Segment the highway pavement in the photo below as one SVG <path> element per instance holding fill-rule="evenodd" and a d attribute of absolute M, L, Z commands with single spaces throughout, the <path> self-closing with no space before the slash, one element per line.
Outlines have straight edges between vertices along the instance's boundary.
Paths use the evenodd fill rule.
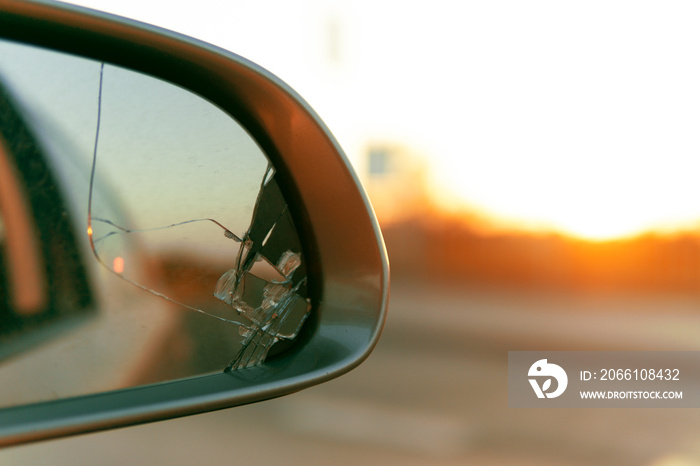
<path fill-rule="evenodd" d="M 700 464 L 700 411 L 693 409 L 517 409 L 507 407 L 507 351 L 512 350 L 700 350 L 700 298 L 693 296 L 612 296 L 470 287 L 445 287 L 433 284 L 397 282 L 393 286 L 388 321 L 378 347 L 368 360 L 353 372 L 327 383 L 284 398 L 207 414 L 0 450 L 0 464 L 278 464 L 493 465 L 533 465 L 642 464 L 656 466 Z"/>

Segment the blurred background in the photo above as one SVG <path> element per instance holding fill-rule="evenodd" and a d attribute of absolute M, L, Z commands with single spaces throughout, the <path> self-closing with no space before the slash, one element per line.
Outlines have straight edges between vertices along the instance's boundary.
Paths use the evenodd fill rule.
<path fill-rule="evenodd" d="M 214 413 L 3 450 L 0 454 L 2 464 L 154 464 L 188 464 L 219 460 L 227 463 L 340 464 L 626 464 L 671 465 L 700 464 L 700 417 L 696 410 L 626 409 L 510 409 L 507 402 L 507 352 L 518 350 L 696 350 L 700 348 L 700 190 L 697 185 L 700 149 L 700 63 L 700 7 L 691 2 L 599 2 L 513 1 L 412 3 L 393 1 L 149 1 L 83 0 L 82 4 L 161 26 L 222 46 L 259 64 L 285 80 L 311 104 L 338 139 L 365 185 L 382 227 L 392 267 L 391 303 L 385 330 L 374 353 L 362 366 L 341 378 L 286 398 Z"/>

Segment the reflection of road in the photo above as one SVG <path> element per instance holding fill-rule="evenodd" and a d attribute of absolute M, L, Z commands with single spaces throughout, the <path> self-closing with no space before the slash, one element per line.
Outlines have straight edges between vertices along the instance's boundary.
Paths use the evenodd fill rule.
<path fill-rule="evenodd" d="M 624 409 L 603 410 L 508 409 L 506 359 L 508 349 L 696 349 L 700 344 L 700 312 L 692 313 L 695 301 L 616 298 L 576 300 L 569 296 L 508 294 L 501 290 L 449 292 L 397 284 L 393 288 L 390 317 L 379 345 L 368 361 L 349 374 L 331 382 L 284 398 L 209 414 L 10 449 L 0 452 L 2 464 L 32 464 L 50 461 L 54 464 L 200 464 L 208 461 L 226 464 L 529 464 L 696 464 L 700 459 L 700 421 L 696 410 Z"/>

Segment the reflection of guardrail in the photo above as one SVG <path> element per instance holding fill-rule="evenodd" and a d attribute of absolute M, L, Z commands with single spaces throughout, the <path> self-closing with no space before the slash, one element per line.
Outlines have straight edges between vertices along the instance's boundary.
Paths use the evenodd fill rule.
<path fill-rule="evenodd" d="M 689 233 L 672 236 L 647 235 L 630 239 L 605 242 L 589 242 L 556 235 L 533 235 L 512 233 L 480 234 L 466 228 L 447 223 L 420 221 L 389 225 L 383 229 L 394 276 L 417 276 L 426 278 L 467 280 L 502 283 L 517 286 L 573 289 L 675 291 L 700 291 L 700 236 Z"/>

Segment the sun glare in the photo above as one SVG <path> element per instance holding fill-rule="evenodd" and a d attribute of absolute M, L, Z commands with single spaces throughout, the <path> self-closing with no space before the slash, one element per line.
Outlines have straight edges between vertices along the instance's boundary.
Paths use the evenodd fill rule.
<path fill-rule="evenodd" d="M 516 170 L 522 176 L 507 180 L 506 176 L 496 174 L 502 168 L 494 167 L 489 171 L 494 172 L 492 179 L 502 181 L 500 185 L 492 186 L 487 183 L 481 187 L 478 179 L 471 183 L 459 183 L 458 177 L 444 172 L 434 178 L 443 182 L 432 189 L 438 204 L 450 211 L 476 214 L 497 228 L 538 232 L 548 231 L 593 241 L 603 241 L 631 237 L 650 232 L 665 233 L 699 230 L 700 220 L 700 194 L 691 175 L 700 169 L 693 160 L 668 160 L 668 167 L 659 166 L 656 175 L 651 171 L 639 177 L 643 182 L 627 179 L 624 172 L 618 174 L 619 181 L 607 185 L 579 170 L 578 177 L 568 173 L 552 173 L 544 177 L 537 168 Z M 450 166 L 454 172 L 461 169 Z"/>
<path fill-rule="evenodd" d="M 445 107 L 431 131 L 437 135 L 430 158 L 433 167 L 436 198 L 446 205 L 462 204 L 508 223 L 528 229 L 553 230 L 588 239 L 599 240 L 620 238 L 650 231 L 692 227 L 700 218 L 700 140 L 697 136 L 700 125 L 700 64 L 687 58 L 700 53 L 700 33 L 684 13 L 650 7 L 634 8 L 632 21 L 627 16 L 631 11 L 614 2 L 601 15 L 598 7 L 578 8 L 575 16 L 561 6 L 549 11 L 511 6 L 521 14 L 502 18 L 503 22 L 473 24 L 470 35 L 482 39 L 477 43 L 465 40 L 461 48 L 461 84 L 443 85 L 433 96 L 444 94 Z"/>

